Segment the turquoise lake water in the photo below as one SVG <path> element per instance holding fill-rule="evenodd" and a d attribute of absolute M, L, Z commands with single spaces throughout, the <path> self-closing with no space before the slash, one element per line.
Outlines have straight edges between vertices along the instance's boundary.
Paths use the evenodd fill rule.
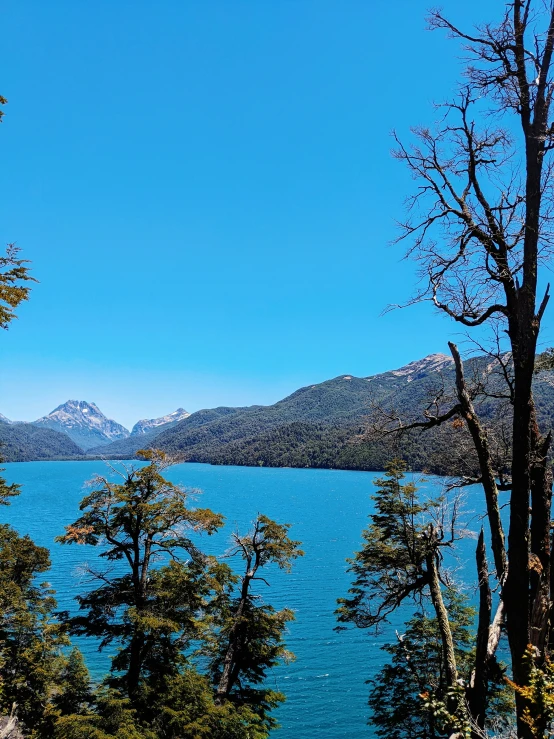
<path fill-rule="evenodd" d="M 236 528 L 245 531 L 258 512 L 292 525 L 291 537 L 302 541 L 305 556 L 295 562 L 292 573 L 271 572 L 270 585 L 261 591 L 265 599 L 276 607 L 288 606 L 295 611 L 296 619 L 289 627 L 286 646 L 296 654 L 296 661 L 276 668 L 271 673 L 271 685 L 286 694 L 288 701 L 275 712 L 282 727 L 274 733 L 276 739 L 348 739 L 374 735 L 367 723 L 367 680 L 379 669 L 386 657 L 379 647 L 383 642 L 394 640 L 394 625 L 380 636 L 357 629 L 334 632 L 336 599 L 346 594 L 349 583 L 345 560 L 361 545 L 361 534 L 372 506 L 373 481 L 378 474 L 351 471 L 225 467 L 194 464 L 182 464 L 169 469 L 166 476 L 174 482 L 204 491 L 194 504 L 222 513 L 226 519 L 225 529 L 215 536 L 203 538 L 204 551 L 222 554 L 227 549 L 231 532 Z M 85 492 L 84 484 L 96 474 L 107 474 L 106 465 L 100 461 L 85 462 L 43 462 L 6 464 L 4 474 L 8 481 L 22 484 L 22 493 L 9 507 L 1 510 L 2 520 L 11 524 L 21 533 L 29 533 L 35 542 L 50 549 L 53 566 L 48 578 L 56 592 L 60 609 L 75 609 L 74 596 L 88 589 L 82 570 L 83 563 L 95 561 L 97 553 L 93 547 L 57 545 L 52 539 L 79 516 L 78 505 Z M 93 675 L 100 676 L 108 669 L 110 650 L 98 654 L 91 641 L 78 641 Z M 473 545 L 468 544 L 459 565 L 462 569 L 472 556 Z M 442 481 L 435 479 L 425 484 L 427 488 L 438 490 Z"/>

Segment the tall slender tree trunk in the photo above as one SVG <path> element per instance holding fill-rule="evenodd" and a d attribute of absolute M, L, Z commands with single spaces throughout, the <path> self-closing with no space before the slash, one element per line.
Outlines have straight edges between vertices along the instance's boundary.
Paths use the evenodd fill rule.
<path fill-rule="evenodd" d="M 526 685 L 528 677 L 524 657 L 530 638 L 530 588 L 529 565 L 530 541 L 530 500 L 532 457 L 532 432 L 531 423 L 533 414 L 532 385 L 536 344 L 536 336 L 533 327 L 535 321 L 534 310 L 535 306 L 534 291 L 528 291 L 524 296 L 522 287 L 519 301 L 524 304 L 518 325 L 525 327 L 523 331 L 519 330 L 517 338 L 513 343 L 514 379 L 514 403 L 512 465 L 512 487 L 510 503 L 510 522 L 508 542 L 509 567 L 503 594 L 505 603 L 507 628 L 512 663 L 513 679 L 518 685 Z M 518 736 L 522 739 L 533 739 L 530 729 L 523 719 L 526 702 L 521 695 L 516 694 L 516 708 L 518 723 Z"/>
<path fill-rule="evenodd" d="M 481 424 L 472 402 L 466 385 L 462 361 L 457 346 L 449 341 L 449 347 L 455 363 L 457 397 L 477 454 L 480 468 L 482 485 L 484 490 L 490 529 L 493 555 L 498 579 L 503 582 L 507 568 L 507 560 L 505 548 L 505 540 L 498 499 L 498 488 L 486 429 Z"/>
<path fill-rule="evenodd" d="M 492 609 L 492 599 L 489 581 L 489 576 L 484 538 L 484 532 L 481 528 L 476 551 L 476 555 L 479 589 L 479 611 L 475 661 L 475 666 L 471 678 L 468 694 L 468 699 L 470 714 L 479 729 L 484 729 L 488 699 L 488 677 L 490 628 Z M 480 733 L 475 731 L 471 733 L 474 739 L 479 739 Z"/>
<path fill-rule="evenodd" d="M 234 622 L 229 634 L 227 648 L 223 662 L 222 672 L 217 689 L 215 700 L 216 705 L 221 705 L 228 697 L 235 681 L 237 672 L 235 668 L 237 657 L 240 653 L 241 641 L 242 620 L 248 597 L 250 584 L 256 572 L 252 570 L 247 572 L 243 580 L 239 602 L 234 618 Z"/>
<path fill-rule="evenodd" d="M 432 603 L 434 608 L 441 637 L 444 655 L 444 665 L 447 684 L 448 687 L 453 687 L 457 685 L 458 676 L 454 645 L 448 614 L 443 598 L 438 572 L 436 553 L 433 551 L 426 556 L 426 563 L 429 576 L 429 584 Z"/>

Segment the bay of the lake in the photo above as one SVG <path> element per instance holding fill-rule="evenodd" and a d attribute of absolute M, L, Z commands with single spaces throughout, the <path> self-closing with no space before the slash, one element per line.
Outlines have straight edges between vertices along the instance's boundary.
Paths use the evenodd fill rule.
<path fill-rule="evenodd" d="M 275 713 L 282 726 L 274 735 L 280 739 L 345 739 L 374 736 L 367 723 L 368 713 L 366 680 L 374 675 L 387 657 L 379 648 L 383 642 L 394 640 L 394 625 L 379 636 L 357 629 L 335 632 L 336 599 L 346 594 L 350 579 L 345 560 L 361 545 L 361 534 L 372 506 L 373 481 L 379 474 L 352 471 L 227 467 L 193 464 L 180 464 L 167 470 L 166 476 L 174 482 L 204 491 L 193 503 L 197 506 L 208 507 L 225 515 L 226 525 L 219 534 L 202 539 L 205 551 L 221 555 L 229 548 L 231 532 L 237 528 L 244 533 L 257 513 L 263 513 L 282 523 L 292 523 L 291 537 L 302 541 L 305 556 L 295 562 L 290 575 L 276 570 L 270 572 L 270 586 L 259 591 L 267 601 L 278 608 L 286 606 L 295 610 L 296 619 L 289 627 L 287 646 L 296 656 L 296 661 L 278 666 L 270 674 L 270 685 L 286 694 L 287 700 Z M 21 495 L 1 511 L 2 519 L 51 550 L 52 566 L 48 579 L 56 591 L 59 608 L 75 610 L 75 596 L 90 587 L 83 575 L 82 564 L 96 560 L 97 552 L 93 547 L 63 546 L 53 541 L 79 514 L 79 502 L 86 492 L 85 484 L 96 474 L 108 474 L 103 461 L 81 462 L 38 462 L 5 464 L 4 477 L 22 486 Z M 78 640 L 94 678 L 102 677 L 109 665 L 110 648 L 100 654 L 90 640 Z M 424 484 L 435 490 L 440 489 L 441 481 L 436 478 Z"/>

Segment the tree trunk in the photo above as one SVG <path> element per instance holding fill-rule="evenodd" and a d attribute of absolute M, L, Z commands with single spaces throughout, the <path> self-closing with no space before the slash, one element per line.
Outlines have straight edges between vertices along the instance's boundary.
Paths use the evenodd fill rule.
<path fill-rule="evenodd" d="M 444 663 L 447 686 L 452 687 L 456 686 L 458 677 L 454 645 L 449 620 L 448 613 L 442 596 L 435 551 L 428 553 L 426 559 L 426 563 L 429 576 L 429 583 L 432 603 L 435 611 L 441 637 L 444 655 Z"/>
<path fill-rule="evenodd" d="M 504 534 L 498 501 L 498 489 L 486 430 L 481 424 L 475 410 L 466 386 L 461 358 L 457 346 L 449 341 L 449 347 L 455 363 L 457 396 L 477 453 L 481 472 L 482 484 L 484 490 L 491 535 L 492 548 L 498 581 L 503 582 L 507 568 Z"/>
<path fill-rule="evenodd" d="M 468 700 L 470 713 L 474 722 L 480 729 L 484 729 L 488 699 L 488 674 L 489 652 L 489 641 L 492 606 L 492 599 L 489 581 L 489 577 L 483 528 L 481 529 L 476 550 L 476 555 L 479 590 L 479 612 L 475 660 L 475 665 L 472 675 L 468 692 Z M 471 733 L 474 739 L 479 739 L 479 734 L 475 731 Z"/>
<path fill-rule="evenodd" d="M 139 617 L 144 614 L 146 608 L 148 575 L 152 543 L 152 535 L 149 535 L 146 540 L 143 554 L 141 558 L 138 536 L 134 542 L 134 550 L 133 573 L 132 578 L 135 597 L 135 606 L 136 612 Z M 129 698 L 133 699 L 136 695 L 139 687 L 144 657 L 144 649 L 146 641 L 146 635 L 141 626 L 135 625 L 133 634 L 129 648 L 129 664 L 127 674 L 127 689 Z"/>
<path fill-rule="evenodd" d="M 129 664 L 127 674 L 127 689 L 129 698 L 133 699 L 137 693 L 140 681 L 142 667 L 143 651 L 145 640 L 145 635 L 140 630 L 133 635 L 129 649 Z"/>
<path fill-rule="evenodd" d="M 529 556 L 530 541 L 529 514 L 532 460 L 532 433 L 531 424 L 533 409 L 531 384 L 533 376 L 536 339 L 533 329 L 534 319 L 534 293 L 519 297 L 525 304 L 519 325 L 525 327 L 524 332 L 518 331 L 517 339 L 512 342 L 514 347 L 514 406 L 512 464 L 512 487 L 510 503 L 510 524 L 508 542 L 509 566 L 503 597 L 505 605 L 508 636 L 512 662 L 513 678 L 518 685 L 526 685 L 528 677 L 524 657 L 530 638 L 530 596 Z M 516 694 L 517 729 L 519 739 L 532 739 L 530 728 L 523 720 L 526 702 L 521 695 Z"/>
<path fill-rule="evenodd" d="M 249 570 L 243 579 L 239 604 L 235 615 L 234 622 L 229 634 L 228 646 L 224 658 L 222 672 L 216 693 L 215 704 L 220 706 L 227 699 L 236 680 L 236 672 L 234 669 L 237 657 L 240 651 L 241 642 L 240 635 L 244 611 L 248 597 L 250 583 L 255 574 L 255 570 Z"/>
<path fill-rule="evenodd" d="M 548 457 L 551 440 L 551 434 L 541 438 L 535 418 L 533 418 L 534 444 L 534 463 L 531 481 L 531 545 L 530 568 L 530 602 L 531 608 L 530 631 L 530 643 L 538 650 L 540 662 L 544 660 L 548 643 L 551 619 L 550 586 L 551 555 L 550 550 L 550 533 L 551 525 L 550 516 L 552 497 L 552 473 Z"/>

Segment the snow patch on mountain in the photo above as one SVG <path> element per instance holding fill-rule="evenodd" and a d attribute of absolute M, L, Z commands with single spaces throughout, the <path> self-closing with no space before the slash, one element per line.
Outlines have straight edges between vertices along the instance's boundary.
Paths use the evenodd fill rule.
<path fill-rule="evenodd" d="M 49 414 L 35 421 L 35 425 L 52 429 L 66 433 L 74 441 L 85 450 L 101 444 L 106 444 L 116 440 L 129 437 L 129 431 L 121 425 L 105 416 L 94 403 L 89 403 L 85 401 L 70 400 L 56 408 Z"/>
<path fill-rule="evenodd" d="M 454 361 L 452 357 L 441 353 L 437 353 L 426 356 L 422 359 L 414 361 L 400 368 L 365 378 L 369 381 L 381 379 L 387 376 L 402 377 L 408 382 L 431 372 L 439 372 L 450 367 Z"/>
<path fill-rule="evenodd" d="M 181 407 L 174 412 L 155 419 L 143 419 L 138 421 L 133 427 L 131 431 L 131 435 L 144 434 L 154 429 L 171 424 L 176 423 L 189 417 L 191 414 Z"/>

